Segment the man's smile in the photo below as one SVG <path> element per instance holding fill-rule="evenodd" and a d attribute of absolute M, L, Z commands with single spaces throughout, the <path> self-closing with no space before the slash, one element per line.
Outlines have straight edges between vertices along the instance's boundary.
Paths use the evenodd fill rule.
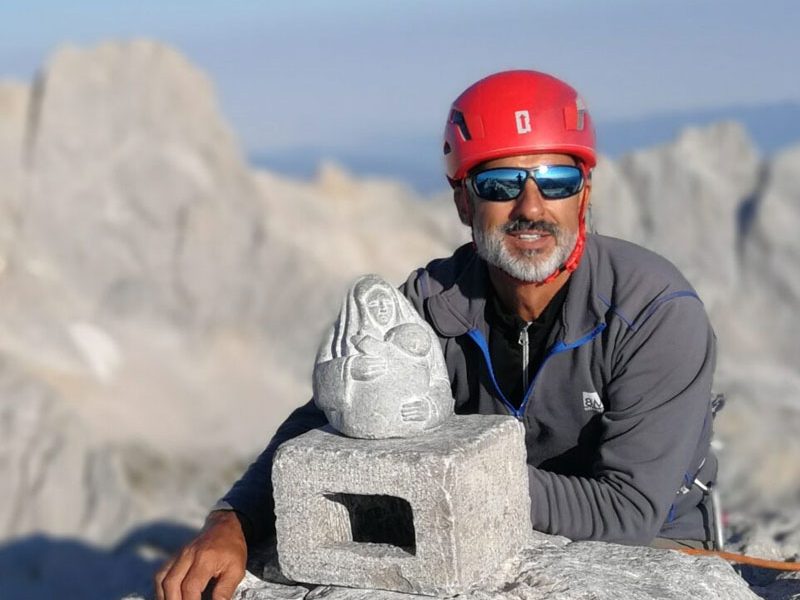
<path fill-rule="evenodd" d="M 556 241 L 555 237 L 558 230 L 557 226 L 545 221 L 538 221 L 534 222 L 525 220 L 516 220 L 504 225 L 503 230 L 506 235 L 512 238 L 513 245 L 523 250 L 532 251 L 541 251 L 548 247 Z"/>

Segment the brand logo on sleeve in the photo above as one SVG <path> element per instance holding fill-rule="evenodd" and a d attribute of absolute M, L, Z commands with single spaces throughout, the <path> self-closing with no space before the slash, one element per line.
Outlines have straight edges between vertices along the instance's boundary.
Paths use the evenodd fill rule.
<path fill-rule="evenodd" d="M 604 413 L 604 407 L 598 392 L 583 392 L 582 396 L 583 400 L 583 406 L 584 410 L 599 413 Z"/>
<path fill-rule="evenodd" d="M 531 132 L 531 121 L 529 111 L 525 110 L 515 111 L 516 126 L 518 134 L 523 134 Z"/>

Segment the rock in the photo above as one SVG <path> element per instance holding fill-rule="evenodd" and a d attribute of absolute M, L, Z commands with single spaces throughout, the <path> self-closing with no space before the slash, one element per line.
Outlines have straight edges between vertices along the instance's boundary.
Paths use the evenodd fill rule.
<path fill-rule="evenodd" d="M 748 600 L 759 598 L 727 563 L 717 558 L 687 556 L 678 552 L 595 542 L 571 542 L 567 539 L 535 533 L 533 538 L 523 550 L 505 562 L 495 573 L 456 597 L 471 600 L 584 600 L 590 598 L 598 600 L 623 598 L 635 600 L 701 598 L 705 600 Z M 309 600 L 402 600 L 419 596 L 396 592 L 321 586 L 300 597 Z M 234 599 L 256 598 L 268 600 L 286 597 L 289 588 L 299 592 L 305 588 L 276 587 L 272 590 L 262 588 L 252 579 L 247 579 L 237 590 Z M 257 590 L 261 595 L 248 596 L 250 589 Z"/>
<path fill-rule="evenodd" d="M 308 595 L 308 588 L 294 585 L 285 585 L 262 580 L 255 576 L 251 573 L 247 572 L 244 580 L 240 584 L 232 600 L 302 600 Z"/>
<path fill-rule="evenodd" d="M 229 128 L 221 121 L 210 82 L 178 53 L 154 42 L 138 41 L 122 44 L 106 44 L 91 50 L 64 47 L 51 60 L 34 85 L 29 128 L 27 132 L 30 172 L 19 258 L 24 264 L 36 260 L 46 262 L 96 300 L 99 309 L 119 316 L 146 315 L 196 326 L 213 320 L 232 319 L 251 309 L 247 301 L 262 237 L 260 213 L 254 185 Z"/>
<path fill-rule="evenodd" d="M 30 93 L 28 85 L 0 82 L 0 171 L 3 177 L 3 183 L 0 187 L 0 278 L 4 274 L 7 258 L 19 224 L 20 205 L 23 197 L 25 158 L 25 139 Z"/>
<path fill-rule="evenodd" d="M 120 466 L 113 454 L 92 447 L 85 430 L 52 390 L 3 357 L 0 361 L 0 464 L 8 492 L 0 506 L 0 528 L 4 538 L 17 537 L 34 532 L 46 531 L 53 535 L 80 534 L 86 538 L 107 536 L 118 531 L 119 523 L 128 521 L 129 501 L 124 492 Z"/>
<path fill-rule="evenodd" d="M 281 445 L 272 464 L 278 551 L 282 573 L 291 579 L 316 584 L 332 584 L 434 595 L 453 595 L 490 574 L 499 564 L 523 546 L 531 533 L 530 508 L 523 427 L 514 417 L 495 415 L 462 415 L 450 417 L 439 429 L 413 437 L 373 440 L 346 438 L 329 428 L 313 430 Z"/>
<path fill-rule="evenodd" d="M 731 311 L 730 322 L 737 335 L 734 342 L 740 355 L 751 355 L 755 352 L 795 369 L 800 368 L 800 356 L 797 352 L 797 340 L 800 335 L 800 323 L 795 316 L 800 301 L 800 144 L 782 152 L 774 157 L 766 171 L 764 188 L 754 201 L 754 215 L 747 234 L 743 241 L 743 293 L 741 299 Z"/>
<path fill-rule="evenodd" d="M 738 241 L 740 205 L 755 192 L 761 166 L 755 147 L 739 124 L 724 123 L 703 128 L 688 129 L 674 143 L 634 153 L 621 159 L 619 169 L 628 183 L 639 208 L 638 235 L 632 235 L 630 239 L 660 253 L 674 262 L 698 291 L 712 313 L 718 303 L 725 301 L 738 280 L 738 267 L 735 249 Z M 615 206 L 600 198 L 594 202 L 595 212 L 602 213 L 605 208 Z M 608 222 L 616 217 L 612 212 L 599 218 Z"/>
<path fill-rule="evenodd" d="M 0 507 L 0 542 L 33 534 L 45 534 L 53 536 L 78 536 L 81 540 L 107 544 L 115 543 L 127 529 L 147 521 L 180 515 L 180 521 L 196 526 L 201 523 L 209 505 L 224 491 L 228 481 L 220 480 L 220 473 L 240 470 L 243 464 L 225 457 L 215 459 L 203 451 L 192 460 L 163 455 L 153 448 L 101 438 L 54 388 L 39 381 L 35 374 L 0 354 L 0 469 L 8 490 Z"/>
<path fill-rule="evenodd" d="M 797 499 L 800 495 L 800 464 L 796 459 L 800 450 L 800 440 L 796 434 L 800 427 L 800 402 L 797 391 L 800 387 L 800 377 L 796 370 L 754 359 L 746 363 L 739 362 L 720 371 L 717 385 L 725 389 L 727 400 L 726 406 L 716 419 L 715 428 L 717 438 L 722 444 L 720 451 L 720 491 L 724 507 L 729 511 L 737 511 L 751 514 L 754 523 L 761 522 L 756 512 L 769 510 L 788 513 L 797 507 Z"/>
<path fill-rule="evenodd" d="M 257 177 L 268 217 L 265 224 L 266 237 L 274 246 L 259 277 L 269 301 L 260 320 L 260 328 L 275 336 L 276 341 L 293 340 L 281 349 L 287 365 L 308 386 L 309 365 L 344 293 L 355 278 L 367 272 L 375 272 L 394 285 L 403 282 L 411 271 L 435 257 L 446 255 L 468 237 L 467 230 L 453 217 L 451 200 L 445 199 L 429 204 L 398 183 L 375 179 L 356 179 L 337 167 L 327 166 L 328 174 L 309 184 L 290 180 L 272 173 L 260 172 Z M 285 310 L 302 309 L 305 335 L 297 335 L 298 318 L 287 318 Z"/>
<path fill-rule="evenodd" d="M 592 199 L 588 215 L 588 228 L 599 233 L 639 243 L 644 242 L 646 237 L 643 225 L 644 206 L 629 182 L 616 163 L 600 155 L 592 177 Z"/>
<path fill-rule="evenodd" d="M 495 585 L 493 594 L 475 593 L 474 598 L 503 598 L 502 591 L 511 588 L 520 597 L 532 600 L 555 598 L 570 600 L 586 598 L 589 590 L 593 598 L 662 599 L 694 597 L 708 599 L 718 598 L 731 600 L 757 598 L 729 565 L 720 559 L 691 557 L 676 552 L 595 542 L 577 542 L 560 545 L 544 540 L 521 554 L 517 576 L 501 585 Z"/>

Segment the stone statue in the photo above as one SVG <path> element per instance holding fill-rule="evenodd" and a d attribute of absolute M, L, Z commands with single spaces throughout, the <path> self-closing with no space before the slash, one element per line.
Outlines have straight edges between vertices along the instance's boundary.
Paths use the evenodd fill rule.
<path fill-rule="evenodd" d="M 313 379 L 315 402 L 325 413 L 332 426 L 349 437 L 374 439 L 412 436 L 437 427 L 453 413 L 453 400 L 446 368 L 440 345 L 432 329 L 418 314 L 403 295 L 377 275 L 365 275 L 358 279 L 348 292 L 336 321 L 324 339 L 317 355 Z"/>

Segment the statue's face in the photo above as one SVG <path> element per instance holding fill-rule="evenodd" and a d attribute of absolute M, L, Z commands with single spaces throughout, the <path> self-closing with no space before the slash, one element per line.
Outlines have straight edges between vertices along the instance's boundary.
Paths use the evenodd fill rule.
<path fill-rule="evenodd" d="M 393 299 L 386 290 L 380 288 L 376 288 L 368 294 L 366 301 L 366 305 L 370 316 L 376 324 L 384 328 L 395 320 L 395 307 Z"/>

